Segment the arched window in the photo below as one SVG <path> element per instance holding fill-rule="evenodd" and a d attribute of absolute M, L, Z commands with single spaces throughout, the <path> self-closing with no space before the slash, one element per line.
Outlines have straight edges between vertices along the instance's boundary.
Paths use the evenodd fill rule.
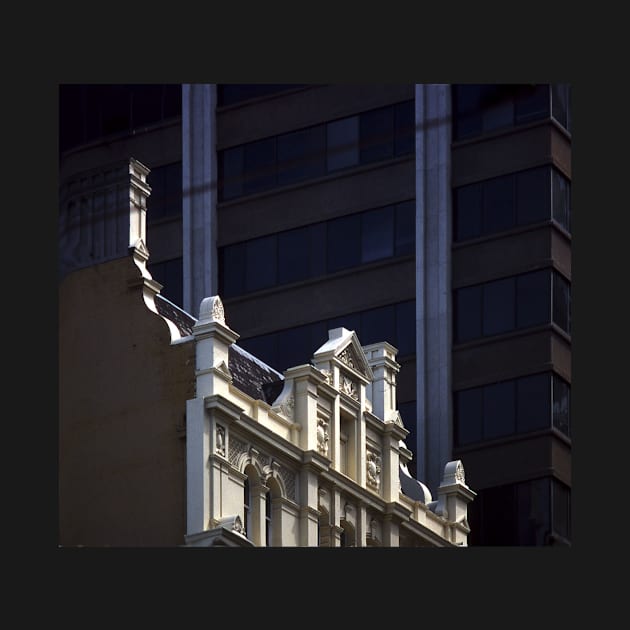
<path fill-rule="evenodd" d="M 282 546 L 282 503 L 281 499 L 282 495 L 281 487 L 276 479 L 270 477 L 267 481 L 268 490 L 265 499 L 265 506 L 266 512 L 265 516 L 266 534 L 266 542 L 267 546 Z"/>
<path fill-rule="evenodd" d="M 251 488 L 249 478 L 246 478 L 244 482 L 244 519 L 243 523 L 245 528 L 246 536 L 249 537 L 252 531 L 251 524 Z"/>
<path fill-rule="evenodd" d="M 270 491 L 267 491 L 265 499 L 265 528 L 266 534 L 265 536 L 266 546 L 273 546 L 273 539 L 272 535 L 273 531 L 272 497 Z"/>

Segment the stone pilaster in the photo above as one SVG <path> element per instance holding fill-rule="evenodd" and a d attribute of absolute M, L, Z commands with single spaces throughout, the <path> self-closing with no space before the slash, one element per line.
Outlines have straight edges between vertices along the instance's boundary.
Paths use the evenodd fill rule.
<path fill-rule="evenodd" d="M 226 325 L 222 302 L 218 296 L 214 296 L 203 299 L 200 308 L 199 318 L 193 329 L 196 346 L 196 374 L 197 396 L 203 397 L 215 394 L 227 394 L 227 387 L 231 379 L 228 367 L 228 348 L 240 337 Z"/>

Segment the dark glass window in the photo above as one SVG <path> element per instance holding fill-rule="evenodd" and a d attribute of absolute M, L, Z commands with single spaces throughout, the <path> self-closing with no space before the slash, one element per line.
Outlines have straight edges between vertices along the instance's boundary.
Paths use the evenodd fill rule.
<path fill-rule="evenodd" d="M 414 153 L 415 149 L 415 100 L 411 100 L 395 105 L 395 137 L 394 152 L 396 156 L 400 156 Z"/>
<path fill-rule="evenodd" d="M 365 212 L 361 214 L 361 262 L 365 263 L 381 259 L 390 257 L 394 255 L 394 206 L 389 206 Z"/>
<path fill-rule="evenodd" d="M 164 86 L 160 85 L 137 85 L 131 87 L 132 126 L 136 129 L 145 126 L 153 124 L 162 119 L 163 91 Z"/>
<path fill-rule="evenodd" d="M 129 131 L 131 128 L 131 86 L 123 85 L 110 85 L 101 87 L 105 88 L 101 91 L 101 121 L 103 134 L 109 134 Z"/>
<path fill-rule="evenodd" d="M 326 125 L 327 137 L 327 170 L 330 172 L 358 165 L 359 163 L 359 116 L 353 116 L 346 118 L 331 122 Z"/>
<path fill-rule="evenodd" d="M 570 387 L 568 383 L 555 374 L 553 376 L 553 426 L 566 435 L 570 437 Z"/>
<path fill-rule="evenodd" d="M 516 124 L 525 123 L 549 116 L 550 106 L 549 86 L 544 84 L 526 85 L 519 86 L 516 101 Z"/>
<path fill-rule="evenodd" d="M 520 378 L 516 381 L 517 390 L 517 432 L 522 433 L 550 427 L 551 410 L 551 381 L 549 373 L 544 373 Z"/>
<path fill-rule="evenodd" d="M 507 278 L 487 283 L 483 287 L 482 332 L 484 336 L 503 333 L 514 329 L 515 325 L 515 282 L 514 278 Z"/>
<path fill-rule="evenodd" d="M 147 202 L 147 221 L 150 222 L 154 220 L 169 216 L 177 216 L 181 215 L 182 207 L 182 162 L 175 163 L 151 169 L 148 178 L 148 182 L 152 190 Z"/>
<path fill-rule="evenodd" d="M 281 372 L 288 367 L 279 360 L 278 345 L 278 333 L 272 333 L 246 339 L 239 339 L 238 345 L 273 368 Z"/>
<path fill-rule="evenodd" d="M 570 88 L 569 84 L 552 84 L 552 114 L 555 120 L 569 131 L 570 131 Z"/>
<path fill-rule="evenodd" d="M 398 350 L 398 356 L 400 357 L 416 353 L 416 328 L 415 311 L 416 303 L 414 299 L 396 304 L 396 332 L 393 344 Z"/>
<path fill-rule="evenodd" d="M 542 546 L 548 543 L 547 537 L 550 527 L 550 483 L 549 478 L 541 478 L 525 482 L 515 484 L 516 496 L 516 521 L 517 527 L 515 544 L 522 546 Z"/>
<path fill-rule="evenodd" d="M 406 446 L 413 454 L 413 458 L 408 462 L 407 467 L 409 472 L 412 477 L 417 478 L 417 457 L 416 434 L 417 415 L 416 400 L 411 402 L 399 403 L 398 407 L 404 426 L 409 432 L 404 441 Z"/>
<path fill-rule="evenodd" d="M 361 333 L 360 342 L 366 345 L 385 341 L 394 345 L 395 341 L 396 328 L 395 323 L 395 308 L 392 306 L 386 306 L 374 309 L 361 313 Z"/>
<path fill-rule="evenodd" d="M 314 339 L 314 324 L 309 324 L 284 330 L 277 333 L 278 337 L 278 357 L 283 369 L 308 363 L 315 352 L 326 340 L 326 333 L 324 323 L 319 323 L 317 330 L 320 338 Z"/>
<path fill-rule="evenodd" d="M 551 310 L 551 278 L 548 269 L 516 276 L 517 323 L 516 328 L 522 328 L 545 324 L 550 322 Z"/>
<path fill-rule="evenodd" d="M 482 223 L 483 215 L 482 211 L 483 203 L 483 187 L 481 183 L 477 183 L 457 188 L 455 191 L 455 227 L 456 233 L 455 240 L 460 241 L 477 237 L 482 235 Z"/>
<path fill-rule="evenodd" d="M 298 182 L 323 175 L 326 171 L 325 126 L 321 125 L 289 133 L 277 137 L 277 166 L 278 170 L 277 181 L 278 185 L 284 185 Z"/>
<path fill-rule="evenodd" d="M 360 215 L 354 214 L 332 220 L 327 222 L 327 268 L 328 272 L 333 272 L 355 266 L 361 262 Z"/>
<path fill-rule="evenodd" d="M 276 185 L 276 137 L 261 140 L 244 145 L 245 154 L 244 159 L 245 181 L 244 190 L 245 194 L 265 191 Z"/>
<path fill-rule="evenodd" d="M 283 232 L 277 234 L 278 244 L 278 283 L 281 284 L 302 280 L 310 277 L 311 273 L 310 263 L 311 259 L 311 254 L 310 231 L 309 227 L 305 227 Z"/>
<path fill-rule="evenodd" d="M 571 520 L 570 491 L 569 487 L 554 478 L 551 485 L 552 493 L 553 532 L 568 540 L 571 540 Z"/>
<path fill-rule="evenodd" d="M 331 330 L 342 327 L 346 328 L 348 330 L 353 330 L 357 335 L 360 341 L 364 343 L 361 328 L 361 317 L 360 313 L 351 313 L 327 320 L 327 329 Z"/>
<path fill-rule="evenodd" d="M 415 199 L 397 204 L 395 208 L 395 255 L 398 256 L 411 254 L 415 254 Z"/>
<path fill-rule="evenodd" d="M 479 337 L 504 333 L 512 330 L 544 324 L 551 322 L 551 296 L 553 295 L 554 322 L 569 332 L 570 306 L 570 291 L 568 283 L 554 271 L 554 277 L 558 277 L 552 288 L 550 270 L 542 270 L 460 289 L 455 291 L 454 323 L 456 344 Z"/>
<path fill-rule="evenodd" d="M 219 84 L 217 87 L 217 101 L 219 106 L 225 106 L 252 99 L 300 87 L 306 87 L 306 84 Z"/>
<path fill-rule="evenodd" d="M 220 165 L 220 171 L 221 173 L 219 193 L 222 200 L 228 200 L 240 196 L 244 194 L 244 173 L 245 169 L 244 160 L 244 151 L 242 146 L 238 146 L 221 152 Z"/>
<path fill-rule="evenodd" d="M 456 140 L 460 140 L 478 135 L 548 117 L 550 113 L 549 85 L 533 85 L 469 84 L 471 85 L 454 85 L 452 90 L 454 119 L 453 131 Z"/>
<path fill-rule="evenodd" d="M 547 220 L 551 217 L 550 173 L 549 167 L 542 167 L 521 172 L 516 175 L 516 183 L 517 225 L 525 225 Z"/>
<path fill-rule="evenodd" d="M 363 164 L 392 158 L 394 154 L 394 111 L 391 106 L 362 113 L 360 116 L 360 142 L 361 146 L 360 155 L 360 159 Z"/>
<path fill-rule="evenodd" d="M 182 101 L 182 89 L 180 84 L 168 84 L 164 86 L 163 115 L 165 119 L 181 115 Z"/>
<path fill-rule="evenodd" d="M 481 441 L 483 438 L 483 388 L 480 387 L 456 392 L 455 396 L 456 416 L 455 428 L 456 432 L 456 443 L 460 446 Z"/>
<path fill-rule="evenodd" d="M 454 189 L 454 241 L 462 241 L 510 229 L 516 226 L 527 225 L 551 219 L 552 213 L 551 167 L 545 166 L 486 180 Z M 553 208 L 554 218 L 566 226 L 566 218 L 568 203 L 568 196 L 566 182 L 561 182 L 558 175 L 555 175 L 554 186 L 554 197 Z"/>
<path fill-rule="evenodd" d="M 549 544 L 549 534 L 551 530 L 551 481 L 549 476 L 524 482 L 482 489 L 478 491 L 477 496 L 469 508 L 471 528 L 469 543 L 475 546 L 541 546 Z"/>
<path fill-rule="evenodd" d="M 567 280 L 554 270 L 553 275 L 553 322 L 567 333 L 571 332 L 570 314 L 571 304 L 570 286 Z"/>
<path fill-rule="evenodd" d="M 162 285 L 161 295 L 182 309 L 183 301 L 183 258 L 177 258 L 171 260 L 157 263 L 149 264 L 147 268 L 152 277 Z"/>
<path fill-rule="evenodd" d="M 482 123 L 482 132 L 486 133 L 508 127 L 512 125 L 514 120 L 514 104 L 510 86 L 498 85 L 485 85 L 482 89 L 481 115 Z"/>
<path fill-rule="evenodd" d="M 246 243 L 246 263 L 245 292 L 254 291 L 274 286 L 277 282 L 277 239 L 276 235 L 271 235 L 253 240 Z"/>
<path fill-rule="evenodd" d="M 552 169 L 552 183 L 553 205 L 553 219 L 559 223 L 563 227 L 570 232 L 571 201 L 570 194 L 570 183 L 557 169 Z"/>
<path fill-rule="evenodd" d="M 453 85 L 453 101 L 454 121 L 455 127 L 454 131 L 455 139 L 462 139 L 476 135 L 481 133 L 482 128 L 481 119 L 481 85 L 464 85 Z"/>
<path fill-rule="evenodd" d="M 219 250 L 221 287 L 221 295 L 227 298 L 239 295 L 245 292 L 246 243 L 240 243 L 224 247 Z"/>
<path fill-rule="evenodd" d="M 483 499 L 482 514 L 483 524 L 481 533 L 483 538 L 480 544 L 485 545 L 512 546 L 518 544 L 518 517 L 516 501 L 516 488 L 513 484 L 483 489 Z"/>
<path fill-rule="evenodd" d="M 483 224 L 485 233 L 493 233 L 508 229 L 515 225 L 514 177 L 511 175 L 490 179 L 484 183 L 483 207 Z"/>
<path fill-rule="evenodd" d="M 456 336 L 457 342 L 464 342 L 481 336 L 482 332 L 482 289 L 480 285 L 459 289 L 456 293 L 456 302 L 455 306 L 456 320 Z"/>
<path fill-rule="evenodd" d="M 485 386 L 483 391 L 484 399 L 483 406 L 484 410 L 483 425 L 483 429 L 484 439 L 491 439 L 514 434 L 516 429 L 515 418 L 515 381 L 505 381 L 503 382 Z"/>

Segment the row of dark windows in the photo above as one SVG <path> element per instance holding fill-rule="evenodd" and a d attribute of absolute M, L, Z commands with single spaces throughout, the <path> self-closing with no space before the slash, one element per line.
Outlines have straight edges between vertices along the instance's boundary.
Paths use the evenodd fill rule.
<path fill-rule="evenodd" d="M 571 330 L 571 294 L 569 282 L 555 270 L 545 269 L 459 289 L 454 292 L 454 334 L 456 344 L 483 337 L 490 336 L 553 322 L 570 335 Z"/>
<path fill-rule="evenodd" d="M 164 297 L 179 307 L 183 309 L 183 260 L 181 257 L 165 261 L 153 263 L 149 262 L 146 267 L 153 279 L 164 286 L 160 293 Z"/>
<path fill-rule="evenodd" d="M 219 175 L 218 198 L 223 201 L 307 180 L 363 164 L 367 164 L 413 153 L 415 144 L 414 121 L 414 100 L 404 102 L 318 125 L 240 145 L 219 152 Z"/>
<path fill-rule="evenodd" d="M 513 228 L 552 219 L 570 233 L 571 210 L 570 182 L 557 170 L 549 165 L 486 180 L 454 189 L 454 241 L 459 242 L 499 232 Z"/>
<path fill-rule="evenodd" d="M 538 479 L 484 489 L 478 489 L 476 499 L 468 506 L 468 519 L 471 530 L 468 542 L 470 546 L 533 546 L 570 545 L 571 537 L 571 489 L 554 477 L 543 477 Z"/>
<path fill-rule="evenodd" d="M 566 84 L 524 84 L 520 85 L 504 84 L 455 84 L 452 90 L 453 114 L 453 135 L 455 140 L 462 140 L 490 132 L 552 117 L 567 130 L 571 130 L 570 86 Z"/>
<path fill-rule="evenodd" d="M 308 84 L 217 84 L 217 102 L 218 106 L 226 106 L 231 105 L 252 99 L 270 95 L 302 87 L 308 87 Z"/>
<path fill-rule="evenodd" d="M 181 84 L 122 84 L 104 85 L 62 84 L 59 89 L 59 150 L 63 152 L 79 145 L 96 140 L 104 136 L 117 133 L 128 133 L 173 117 L 181 116 Z"/>
<path fill-rule="evenodd" d="M 147 181 L 151 189 L 151 193 L 147 201 L 147 223 L 171 216 L 181 216 L 182 210 L 182 161 L 153 168 L 151 168 Z"/>
<path fill-rule="evenodd" d="M 220 287 L 218 292 L 226 298 L 284 284 L 308 279 L 390 257 L 413 254 L 415 250 L 415 204 L 414 199 L 397 204 L 374 209 L 278 233 L 219 248 Z"/>
<path fill-rule="evenodd" d="M 570 386 L 555 373 L 545 372 L 455 392 L 454 407 L 455 445 L 459 447 L 503 437 L 551 428 L 555 428 L 570 437 Z"/>
<path fill-rule="evenodd" d="M 239 345 L 275 369 L 281 372 L 293 366 L 308 363 L 317 349 L 328 340 L 328 330 L 340 327 L 355 331 L 360 341 L 363 345 L 385 341 L 398 348 L 398 357 L 415 353 L 415 300 L 398 303 L 279 331 L 264 335 L 239 340 Z"/>

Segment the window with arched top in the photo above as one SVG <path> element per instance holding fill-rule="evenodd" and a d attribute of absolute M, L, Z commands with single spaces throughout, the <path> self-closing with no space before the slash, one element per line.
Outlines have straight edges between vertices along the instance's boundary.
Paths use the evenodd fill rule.
<path fill-rule="evenodd" d="M 248 464 L 244 470 L 245 477 L 243 485 L 243 521 L 247 538 L 252 541 L 255 545 L 263 545 L 265 540 L 264 526 L 265 510 L 265 499 L 266 487 L 262 484 L 260 476 L 254 465 Z"/>
<path fill-rule="evenodd" d="M 275 478 L 271 477 L 267 481 L 268 490 L 265 499 L 265 540 L 267 546 L 282 546 L 282 493 L 280 485 Z"/>

